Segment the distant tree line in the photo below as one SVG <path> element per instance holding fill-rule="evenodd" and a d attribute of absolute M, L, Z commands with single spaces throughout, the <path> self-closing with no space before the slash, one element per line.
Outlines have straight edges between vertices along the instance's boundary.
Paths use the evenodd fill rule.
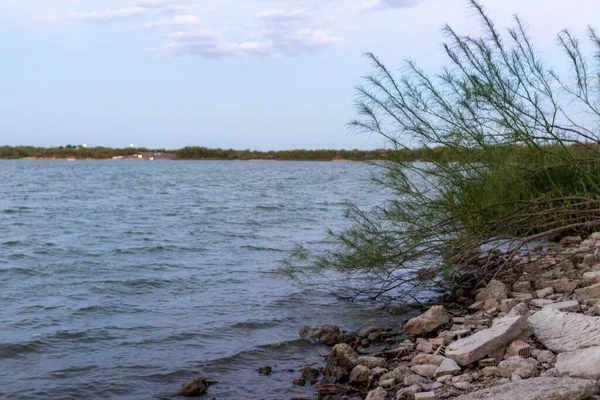
<path fill-rule="evenodd" d="M 175 154 L 177 159 L 188 160 L 270 160 L 293 161 L 324 161 L 341 160 L 364 161 L 385 159 L 388 153 L 383 150 L 335 150 L 331 149 L 309 150 L 302 149 L 277 151 L 264 151 L 211 148 L 196 146 L 189 146 L 176 150 L 137 148 L 86 147 L 70 145 L 48 148 L 28 146 L 6 146 L 0 147 L 0 159 L 41 158 L 48 158 L 65 159 L 69 158 L 84 159 L 108 159 L 119 156 L 128 156 L 144 152 L 159 152 Z M 448 157 L 443 149 L 424 149 L 406 150 L 399 150 L 399 156 L 416 161 L 421 160 L 426 161 L 433 157 Z"/>
<path fill-rule="evenodd" d="M 30 157 L 43 158 L 48 158 L 65 159 L 69 158 L 84 159 L 108 159 L 118 156 L 128 156 L 133 155 L 139 152 L 149 152 L 155 150 L 149 150 L 145 148 L 123 148 L 123 149 L 103 147 L 85 147 L 79 146 L 68 145 L 64 146 L 47 148 L 28 146 L 0 146 L 0 159 L 17 159 Z M 157 151 L 166 151 L 162 149 Z"/>
<path fill-rule="evenodd" d="M 64 146 L 47 148 L 28 146 L 0 146 L 0 159 L 40 158 L 59 159 L 109 159 L 120 156 L 131 156 L 138 153 L 156 152 L 176 154 L 176 159 L 185 160 L 269 160 L 292 161 L 324 161 L 347 160 L 353 161 L 400 160 L 404 162 L 460 162 L 479 159 L 483 150 L 475 148 L 458 151 L 454 148 L 444 146 L 424 147 L 412 149 L 408 148 L 365 150 L 336 150 L 330 149 L 308 150 L 304 149 L 273 151 L 239 150 L 189 146 L 176 150 L 137 148 L 86 147 L 71 145 Z M 573 153 L 584 155 L 599 152 L 600 148 L 596 144 L 584 143 L 575 143 L 568 146 Z M 524 146 L 510 145 L 512 146 L 497 146 L 494 151 L 501 155 L 507 151 L 526 154 L 532 150 Z M 545 146 L 550 150 L 550 146 Z"/>
<path fill-rule="evenodd" d="M 222 149 L 218 148 L 214 149 L 203 147 L 186 147 L 175 151 L 178 159 L 205 159 L 228 160 L 278 160 L 301 161 L 329 161 L 338 159 L 343 160 L 363 161 L 380 159 L 384 153 L 382 150 L 333 150 L 329 149 L 311 150 L 300 149 L 296 150 L 268 151 Z"/>

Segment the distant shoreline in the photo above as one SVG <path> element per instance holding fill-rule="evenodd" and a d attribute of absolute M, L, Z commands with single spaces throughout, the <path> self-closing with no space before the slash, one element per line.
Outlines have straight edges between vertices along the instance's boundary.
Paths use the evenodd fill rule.
<path fill-rule="evenodd" d="M 191 158 L 187 159 L 181 158 L 175 158 L 171 159 L 156 159 L 151 161 L 220 161 L 251 162 L 345 162 L 359 162 L 359 160 L 349 160 L 343 159 L 323 160 L 295 159 L 291 160 L 265 159 L 225 159 L 211 158 L 195 159 Z M 0 160 L 10 160 L 33 161 L 150 161 L 147 159 L 123 158 L 119 159 L 105 158 L 100 159 L 96 158 L 73 158 L 39 157 L 25 157 L 21 158 L 0 158 Z M 369 160 L 373 162 L 378 160 Z"/>
<path fill-rule="evenodd" d="M 335 162 L 401 160 L 405 162 L 424 161 L 449 161 L 461 159 L 459 154 L 454 154 L 450 148 L 405 148 L 364 150 L 354 149 L 350 150 L 340 149 L 318 149 L 272 150 L 268 151 L 227 149 L 192 146 L 169 150 L 164 149 L 90 147 L 83 145 L 68 145 L 57 147 L 9 146 L 0 146 L 0 159 L 51 160 L 183 160 L 232 161 L 236 160 L 245 161 L 326 161 Z"/>
<path fill-rule="evenodd" d="M 0 146 L 0 159 L 49 160 L 180 160 L 241 161 L 330 161 L 337 162 L 378 160 L 385 159 L 388 153 L 384 150 L 335 150 L 331 149 L 309 150 L 302 149 L 290 150 L 275 150 L 267 151 L 226 149 L 199 147 L 186 147 L 176 150 L 136 148 L 117 148 L 77 146 L 69 145 L 65 146 L 48 148 L 28 146 Z"/>

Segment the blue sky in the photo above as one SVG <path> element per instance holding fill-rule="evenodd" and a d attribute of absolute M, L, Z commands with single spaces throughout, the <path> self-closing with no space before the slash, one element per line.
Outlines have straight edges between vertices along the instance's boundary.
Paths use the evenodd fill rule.
<path fill-rule="evenodd" d="M 412 59 L 432 73 L 444 63 L 441 28 L 446 21 L 461 33 L 477 33 L 479 28 L 465 0 L 0 0 L 1 89 L 0 145 L 47 145 L 80 144 L 124 147 L 131 143 L 139 146 L 173 148 L 189 145 L 259 150 L 301 148 L 373 148 L 381 145 L 379 138 L 350 134 L 345 124 L 354 116 L 353 89 L 371 69 L 361 54 L 374 51 L 391 69 L 400 68 L 403 60 Z M 510 26 L 512 14 L 517 13 L 529 24 L 531 34 L 550 63 L 560 57 L 554 38 L 560 29 L 570 28 L 579 35 L 600 15 L 600 2 L 591 0 L 481 0 L 499 26 Z"/>

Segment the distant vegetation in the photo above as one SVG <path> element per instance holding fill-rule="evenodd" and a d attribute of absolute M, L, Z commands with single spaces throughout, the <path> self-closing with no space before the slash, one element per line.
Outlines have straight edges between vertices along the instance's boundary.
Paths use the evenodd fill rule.
<path fill-rule="evenodd" d="M 227 160 L 251 160 L 256 159 L 271 160 L 294 161 L 329 161 L 337 159 L 352 160 L 372 160 L 381 158 L 384 152 L 380 150 L 362 151 L 364 150 L 330 150 L 326 149 L 316 150 L 306 150 L 302 149 L 296 150 L 270 151 L 236 150 L 232 149 L 212 149 L 204 147 L 185 147 L 181 149 L 173 152 L 177 154 L 177 159 L 204 159 Z"/>
<path fill-rule="evenodd" d="M 138 153 L 147 152 L 175 153 L 177 159 L 190 160 L 260 160 L 303 161 L 322 161 L 343 160 L 362 161 L 383 160 L 390 156 L 390 150 L 333 150 L 329 149 L 311 150 L 255 151 L 251 150 L 217 149 L 190 146 L 177 150 L 137 148 L 127 148 L 87 147 L 68 145 L 59 147 L 45 148 L 26 146 L 6 146 L 0 147 L 0 159 L 40 158 L 61 159 L 73 158 L 80 159 L 108 159 L 119 156 L 131 156 Z M 407 161 L 453 161 L 458 157 L 448 148 L 438 147 L 436 148 L 402 149 L 395 150 L 393 155 Z"/>
<path fill-rule="evenodd" d="M 116 156 L 130 156 L 140 152 L 147 152 L 154 151 L 143 148 L 125 148 L 121 149 L 102 147 L 96 147 L 88 148 L 80 146 L 67 145 L 65 146 L 46 148 L 27 146 L 4 146 L 0 147 L 0 159 L 17 159 L 30 157 L 41 158 L 48 158 L 65 159 L 69 158 L 84 159 L 109 159 Z M 162 149 L 156 151 L 163 152 L 166 150 Z"/>
<path fill-rule="evenodd" d="M 170 153 L 176 155 L 176 159 L 183 160 L 268 160 L 291 161 L 332 161 L 339 160 L 362 161 L 393 161 L 412 162 L 421 161 L 439 163 L 473 161 L 479 160 L 482 156 L 489 157 L 490 151 L 498 155 L 492 159 L 502 158 L 507 154 L 514 156 L 523 156 L 533 151 L 530 147 L 518 145 L 497 146 L 483 150 L 475 147 L 467 149 L 457 149 L 445 146 L 425 147 L 413 149 L 408 148 L 365 150 L 333 150 L 329 149 L 311 150 L 300 149 L 296 150 L 268 151 L 224 149 L 190 146 L 177 150 L 133 148 L 83 147 L 81 146 L 68 145 L 64 146 L 47 148 L 28 146 L 0 146 L 0 159 L 40 158 L 45 159 L 108 159 L 121 156 L 132 156 L 139 153 Z M 574 143 L 567 146 L 576 157 L 596 157 L 600 150 L 600 146 L 592 144 Z M 544 145 L 550 151 L 555 151 L 563 146 Z"/>

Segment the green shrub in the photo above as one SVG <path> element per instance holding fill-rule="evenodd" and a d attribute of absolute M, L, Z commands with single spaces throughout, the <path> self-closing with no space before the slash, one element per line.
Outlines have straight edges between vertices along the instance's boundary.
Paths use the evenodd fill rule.
<path fill-rule="evenodd" d="M 544 65 L 521 20 L 516 17 L 514 27 L 501 35 L 478 2 L 470 0 L 485 29 L 483 37 L 461 36 L 448 26 L 443 29 L 449 41 L 444 46 L 449 63 L 436 75 L 428 75 L 413 62 L 407 62 L 399 74 L 394 73 L 372 54 L 367 55 L 375 70 L 357 90 L 358 118 L 349 125 L 357 131 L 381 136 L 388 145 L 377 181 L 395 194 L 390 201 L 368 212 L 352 207 L 347 214 L 354 225 L 346 231 L 333 233 L 336 245 L 324 254 L 312 255 L 299 247 L 285 262 L 284 271 L 297 279 L 315 282 L 315 274 L 336 271 L 347 275 L 353 296 L 414 297 L 443 286 L 465 266 L 490 265 L 481 259 L 496 259 L 499 252 L 514 252 L 534 241 L 571 232 L 586 232 L 600 227 L 600 177 L 598 121 L 600 114 L 600 66 L 589 61 L 581 51 L 578 40 L 566 31 L 559 33 L 557 41 L 567 56 L 572 76 L 564 79 Z M 589 36 L 596 58 L 600 56 L 600 39 L 590 27 Z M 415 162 L 404 155 L 415 151 L 415 144 L 429 162 Z"/>

